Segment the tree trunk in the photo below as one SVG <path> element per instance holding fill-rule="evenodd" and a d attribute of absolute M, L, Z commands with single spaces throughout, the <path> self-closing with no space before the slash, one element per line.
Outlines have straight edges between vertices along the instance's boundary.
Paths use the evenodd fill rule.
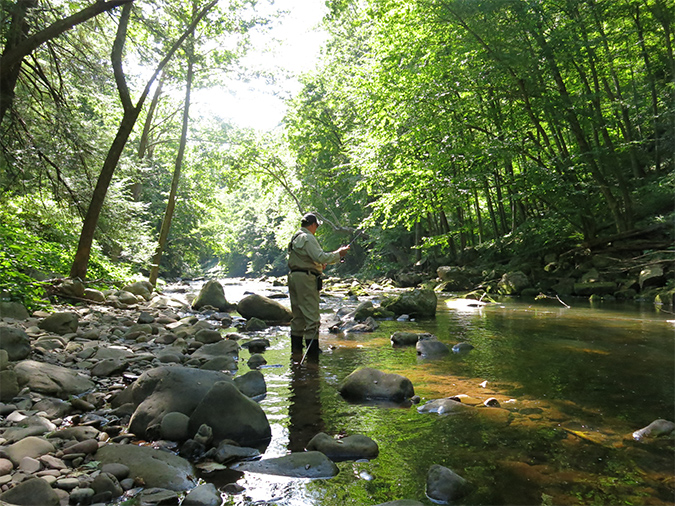
<path fill-rule="evenodd" d="M 100 213 L 115 169 L 153 83 L 174 54 L 206 14 L 216 5 L 218 0 L 212 0 L 200 13 L 192 23 L 174 43 L 149 80 L 135 107 L 132 105 L 122 66 L 122 57 L 128 22 L 131 14 L 131 3 L 124 6 L 112 52 L 113 69 L 117 83 L 120 98 L 124 108 L 124 115 L 117 134 L 109 151 L 98 179 L 87 214 L 84 221 L 76 253 L 71 267 L 70 276 L 85 280 L 92 244 Z"/>
<path fill-rule="evenodd" d="M 189 123 L 189 114 L 193 76 L 194 57 L 193 52 L 193 40 L 190 40 L 187 50 L 188 67 L 187 69 L 186 88 L 181 135 L 179 147 L 174 170 L 171 188 L 156 250 L 152 262 L 151 270 L 149 278 L 150 283 L 155 287 L 158 276 L 160 264 L 170 229 L 173 215 L 175 208 L 177 192 L 187 139 Z"/>

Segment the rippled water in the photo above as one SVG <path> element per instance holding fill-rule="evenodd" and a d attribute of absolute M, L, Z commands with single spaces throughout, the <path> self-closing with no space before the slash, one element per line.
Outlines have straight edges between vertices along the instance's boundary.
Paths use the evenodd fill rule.
<path fill-rule="evenodd" d="M 380 456 L 369 462 L 340 462 L 340 475 L 330 480 L 292 480 L 228 471 L 202 476 L 220 486 L 234 481 L 246 488 L 240 495 L 227 495 L 225 504 L 334 505 L 373 505 L 398 499 L 412 499 L 432 505 L 425 495 L 426 473 L 433 463 L 451 468 L 472 483 L 472 491 L 461 504 L 482 505 L 548 504 L 637 505 L 675 504 L 675 453 L 672 439 L 640 444 L 631 438 L 632 432 L 659 418 L 675 420 L 675 315 L 657 311 L 652 305 L 590 305 L 586 300 L 571 300 L 569 310 L 555 301 L 506 300 L 480 308 L 449 309 L 445 299 L 440 299 L 436 319 L 408 322 L 384 321 L 375 333 L 344 336 L 322 333 L 320 363 L 292 364 L 287 327 L 267 330 L 272 346 L 264 353 L 269 366 L 263 369 L 269 393 L 261 403 L 272 426 L 273 437 L 264 459 L 302 450 L 311 437 L 321 430 L 331 435 L 366 434 L 379 444 Z M 466 395 L 469 402 L 481 403 L 490 396 L 498 399 L 503 409 L 479 408 L 466 415 L 421 414 L 413 408 L 349 404 L 338 394 L 338 385 L 349 373 L 364 365 L 409 377 L 422 401 L 454 395 Z M 392 348 L 389 337 L 396 330 L 429 331 L 450 346 L 466 340 L 476 348 L 464 355 L 450 354 L 439 360 L 420 360 L 414 348 Z M 323 298 L 326 318 L 336 309 L 356 302 L 329 296 Z M 244 293 L 243 287 L 225 284 L 227 299 L 236 302 Z M 244 287 L 264 295 L 285 289 L 259 285 Z M 246 372 L 247 351 L 242 351 L 241 373 Z"/>

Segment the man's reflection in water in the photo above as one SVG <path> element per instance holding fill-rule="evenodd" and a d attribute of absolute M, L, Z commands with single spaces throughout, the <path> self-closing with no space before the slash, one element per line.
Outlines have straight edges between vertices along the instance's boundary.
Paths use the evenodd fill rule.
<path fill-rule="evenodd" d="M 310 349 L 303 362 L 301 353 L 293 353 L 291 357 L 291 371 L 289 417 L 289 440 L 288 449 L 292 452 L 299 452 L 303 451 L 311 439 L 317 434 L 324 431 L 324 425 L 321 414 L 320 387 L 319 360 L 319 354 Z"/>

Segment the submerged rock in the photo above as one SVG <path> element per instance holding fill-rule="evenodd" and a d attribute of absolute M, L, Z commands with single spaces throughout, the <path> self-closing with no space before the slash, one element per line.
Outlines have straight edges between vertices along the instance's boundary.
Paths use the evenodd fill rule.
<path fill-rule="evenodd" d="M 640 441 L 646 438 L 654 438 L 675 435 L 675 423 L 664 419 L 657 419 L 645 427 L 633 433 L 633 439 Z"/>
<path fill-rule="evenodd" d="M 418 407 L 417 409 L 419 413 L 437 413 L 440 415 L 461 413 L 474 408 L 455 399 L 451 398 L 444 398 L 429 401 L 423 405 Z"/>
<path fill-rule="evenodd" d="M 442 504 L 448 504 L 464 496 L 468 491 L 468 482 L 463 478 L 448 468 L 436 464 L 431 466 L 427 476 L 426 489 L 426 494 L 432 501 Z"/>
<path fill-rule="evenodd" d="M 344 379 L 340 386 L 339 390 L 342 396 L 346 399 L 354 401 L 381 400 L 396 402 L 402 402 L 414 396 L 414 389 L 410 380 L 398 374 L 386 373 L 370 368 L 363 368 L 353 372 Z"/>
<path fill-rule="evenodd" d="M 336 439 L 323 432 L 318 434 L 311 439 L 306 448 L 309 451 L 318 451 L 324 454 L 334 461 L 356 460 L 363 459 L 371 460 L 377 457 L 379 453 L 379 449 L 377 443 L 370 438 L 364 435 L 354 435 Z"/>
<path fill-rule="evenodd" d="M 426 339 L 424 340 L 419 340 L 416 345 L 416 348 L 418 356 L 429 359 L 442 357 L 450 353 L 449 347 L 444 343 L 435 339 Z"/>
<path fill-rule="evenodd" d="M 254 473 L 299 478 L 322 479 L 332 478 L 337 475 L 339 471 L 337 467 L 327 456 L 320 452 L 316 451 L 309 451 L 294 453 L 281 457 L 268 459 L 252 462 L 245 462 L 232 467 L 238 471 L 242 471 Z"/>

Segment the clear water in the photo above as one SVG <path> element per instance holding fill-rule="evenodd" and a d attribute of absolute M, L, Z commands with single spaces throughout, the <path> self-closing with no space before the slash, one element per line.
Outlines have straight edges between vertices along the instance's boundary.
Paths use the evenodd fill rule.
<path fill-rule="evenodd" d="M 435 319 L 408 322 L 384 321 L 375 333 L 344 336 L 322 333 L 319 363 L 293 364 L 287 328 L 273 328 L 266 332 L 273 345 L 265 352 L 268 394 L 261 404 L 271 422 L 273 437 L 263 459 L 302 450 L 311 437 L 321 431 L 334 435 L 365 434 L 379 443 L 380 457 L 368 462 L 342 462 L 339 475 L 331 480 L 295 480 L 226 471 L 201 476 L 221 487 L 234 481 L 245 488 L 241 494 L 223 494 L 225 504 L 332 505 L 373 505 L 398 499 L 413 499 L 429 505 L 433 504 L 425 495 L 426 474 L 433 463 L 449 467 L 472 483 L 471 493 L 460 502 L 469 505 L 547 505 L 551 504 L 644 505 L 675 504 L 675 449 L 672 438 L 643 444 L 632 440 L 631 433 L 660 418 L 675 420 L 675 316 L 648 305 L 590 305 L 586 300 L 572 300 L 569 310 L 555 301 L 520 301 L 513 299 L 479 308 L 451 309 L 441 299 Z M 471 413 L 456 415 L 421 414 L 413 407 L 349 404 L 339 395 L 338 386 L 347 375 L 363 365 L 409 377 L 422 401 L 462 394 L 466 400 L 480 405 Z M 464 355 L 450 354 L 438 360 L 419 360 L 414 347 L 392 348 L 389 337 L 396 330 L 429 331 L 450 346 L 465 340 L 476 348 Z M 324 297 L 325 317 L 340 307 L 356 304 L 340 297 Z M 482 402 L 492 396 L 498 399 L 502 409 L 482 407 Z M 225 286 L 228 300 L 236 301 L 241 289 L 234 295 Z M 243 350 L 241 372 L 246 372 L 247 351 Z M 257 286 L 256 291 L 266 296 L 265 287 Z"/>

